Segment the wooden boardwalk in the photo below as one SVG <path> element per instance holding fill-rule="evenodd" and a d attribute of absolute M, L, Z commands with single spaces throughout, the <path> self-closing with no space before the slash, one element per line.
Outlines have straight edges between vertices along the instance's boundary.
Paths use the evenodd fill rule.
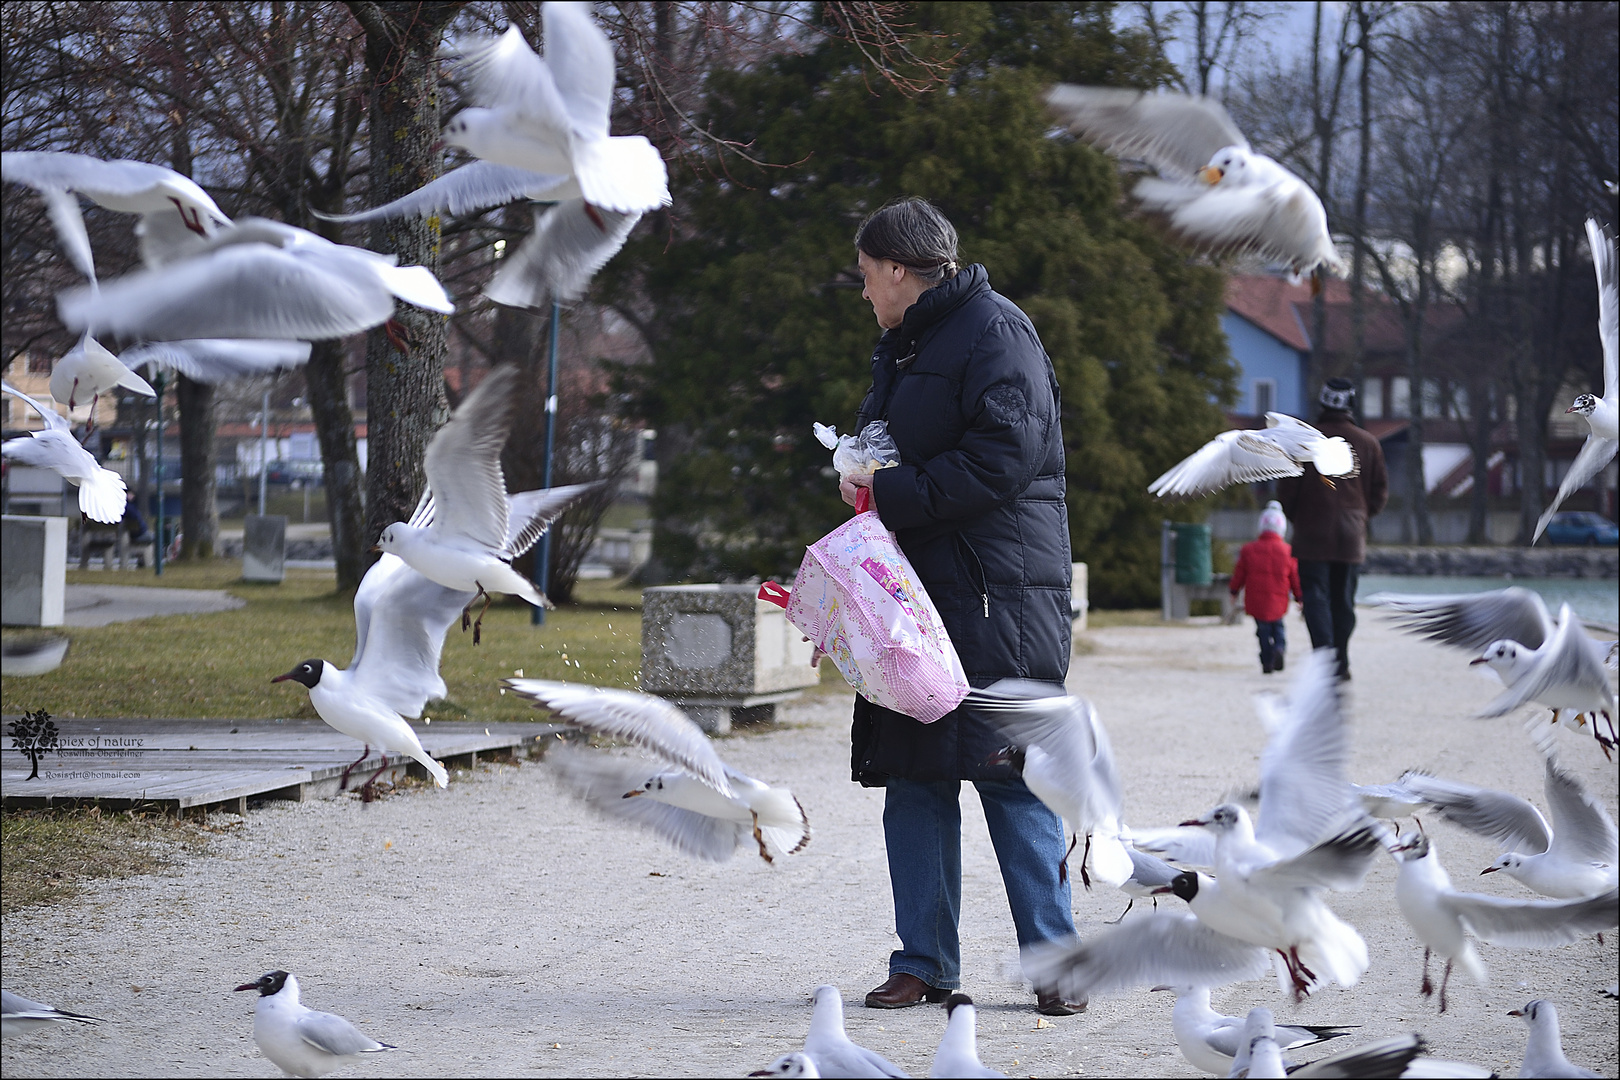
<path fill-rule="evenodd" d="M 304 801 L 337 795 L 342 771 L 358 757 L 361 745 L 319 720 L 56 719 L 58 746 L 39 757 L 39 776 L 30 780 L 31 759 L 12 745 L 10 722 L 19 718 L 5 716 L 7 737 L 0 749 L 0 799 L 6 809 L 91 804 L 117 809 L 143 807 L 181 814 L 214 808 L 245 813 L 251 800 L 270 799 Z M 480 723 L 440 721 L 413 725 L 428 753 L 451 769 L 470 768 L 482 759 L 529 758 L 543 754 L 545 743 L 573 730 L 549 723 Z M 394 781 L 407 774 L 425 777 L 427 772 L 411 759 L 390 752 L 382 779 Z M 349 777 L 352 790 L 382 763 L 375 746 L 369 759 Z"/>

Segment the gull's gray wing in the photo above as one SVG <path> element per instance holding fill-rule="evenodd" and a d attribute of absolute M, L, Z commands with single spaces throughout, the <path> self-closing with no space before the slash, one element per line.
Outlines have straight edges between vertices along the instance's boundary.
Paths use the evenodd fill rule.
<path fill-rule="evenodd" d="M 1215 838 L 1211 829 L 1195 826 L 1172 826 L 1141 829 L 1135 828 L 1125 830 L 1125 838 L 1132 847 L 1161 856 L 1182 866 L 1213 868 L 1215 859 Z"/>
<path fill-rule="evenodd" d="M 1082 803 L 1093 810 L 1096 821 L 1109 814 L 1116 818 L 1121 814 L 1123 792 L 1110 742 L 1092 703 L 1080 697 L 1051 694 L 1048 684 L 1033 684 L 1046 690 L 1044 697 L 1024 698 L 994 694 L 994 687 L 972 692 L 966 704 L 989 719 L 1011 744 L 1023 747 L 1036 746 L 1060 762 L 1062 772 L 1082 796 Z"/>
<path fill-rule="evenodd" d="M 1415 1033 L 1380 1040 L 1313 1062 L 1290 1073 L 1290 1077 L 1314 1077 L 1341 1080 L 1370 1077 L 1400 1077 L 1413 1059 L 1423 1052 L 1425 1043 L 1421 1035 Z"/>
<path fill-rule="evenodd" d="M 64 1021 L 91 1024 L 104 1022 L 101 1018 L 66 1011 L 21 996 L 8 991 L 0 990 L 0 1014 L 8 1021 L 34 1021 L 45 1022 Z"/>
<path fill-rule="evenodd" d="M 390 1048 L 362 1033 L 351 1023 L 342 1017 L 330 1013 L 311 1011 L 297 1021 L 296 1029 L 302 1041 L 323 1052 L 337 1056 L 346 1056 L 379 1051 Z"/>
<path fill-rule="evenodd" d="M 1571 899 L 1520 900 L 1466 892 L 1443 893 L 1443 902 L 1459 915 L 1480 939 L 1494 944 L 1522 948 L 1549 948 L 1569 944 L 1620 925 L 1620 890 L 1612 889 L 1596 896 Z"/>
<path fill-rule="evenodd" d="M 1287 707 L 1271 719 L 1272 733 L 1261 756 L 1260 805 L 1255 828 L 1256 838 L 1283 857 L 1298 853 L 1318 842 L 1340 823 L 1351 801 L 1347 770 L 1349 743 L 1330 650 L 1316 650 L 1303 656 L 1291 686 Z"/>
<path fill-rule="evenodd" d="M 1556 495 L 1540 517 L 1533 535 L 1532 543 L 1539 539 L 1553 516 L 1568 496 L 1582 488 L 1614 458 L 1620 446 L 1620 441 L 1604 438 L 1592 432 L 1587 438 L 1561 484 Z"/>
<path fill-rule="evenodd" d="M 1152 854 L 1139 850 L 1131 843 L 1127 843 L 1126 849 L 1132 861 L 1133 869 L 1129 882 L 1147 890 L 1168 887 L 1181 869 Z"/>
<path fill-rule="evenodd" d="M 1231 485 L 1301 475 L 1303 470 L 1284 449 L 1259 430 L 1235 430 L 1222 433 L 1157 478 L 1147 490 L 1163 499 L 1192 498 L 1213 493 Z"/>
<path fill-rule="evenodd" d="M 1589 792 L 1577 777 L 1559 763 L 1548 745 L 1542 746 L 1546 758 L 1545 792 L 1553 829 L 1550 847 L 1573 859 L 1620 864 L 1620 834 L 1602 802 Z"/>
<path fill-rule="evenodd" d="M 563 200 L 549 209 L 536 208 L 533 233 L 515 250 L 510 250 L 483 291 L 489 299 L 507 306 L 534 308 L 549 303 L 552 297 L 564 303 L 581 297 L 594 274 L 622 248 L 629 234 L 643 214 L 639 211 L 622 212 L 587 204 L 583 196 Z"/>
<path fill-rule="evenodd" d="M 549 750 L 545 759 L 555 767 L 565 784 L 593 809 L 607 817 L 628 821 L 652 832 L 684 854 L 713 862 L 728 861 L 740 844 L 751 839 L 748 827 L 740 822 L 716 818 L 648 798 L 625 798 L 627 792 L 639 790 L 652 777 L 667 770 L 667 763 L 621 757 L 601 751 L 577 750 L 557 745 Z"/>
<path fill-rule="evenodd" d="M 432 436 L 423 465 L 435 504 L 432 531 L 438 535 L 473 542 L 492 553 L 503 551 L 507 539 L 508 504 L 500 458 L 511 428 L 516 403 L 515 388 L 520 373 L 515 365 L 496 366 L 462 401 L 448 423 Z"/>
<path fill-rule="evenodd" d="M 1505 849 L 1527 854 L 1538 854 L 1546 851 L 1551 841 L 1552 831 L 1539 811 L 1527 801 L 1509 793 L 1410 771 L 1402 775 L 1398 783 L 1432 806 L 1440 816 L 1464 829 L 1496 840 Z"/>
<path fill-rule="evenodd" d="M 132 369 L 151 364 L 171 368 L 195 381 L 207 384 L 218 384 L 232 379 L 295 367 L 307 363 L 312 346 L 306 341 L 246 340 L 234 339 L 193 339 L 165 342 L 147 342 L 124 351 L 119 358 Z"/>
<path fill-rule="evenodd" d="M 1025 979 L 1042 988 L 1054 987 L 1066 998 L 1077 1001 L 1106 992 L 1156 984 L 1216 986 L 1263 977 L 1272 970 L 1268 951 L 1215 932 L 1188 913 L 1154 913 L 1088 937 L 1080 944 L 1038 946 L 1025 951 L 1022 962 Z"/>
<path fill-rule="evenodd" d="M 1457 648 L 1477 653 L 1493 642 L 1505 639 L 1514 640 L 1532 649 L 1539 649 L 1555 630 L 1552 619 L 1539 595 L 1524 588 L 1512 587 L 1507 589 L 1467 595 L 1414 595 L 1380 594 L 1368 599 L 1368 603 L 1384 606 L 1394 611 L 1396 624 L 1402 629 Z"/>
<path fill-rule="evenodd" d="M 1620 382 L 1617 378 L 1617 368 L 1620 364 L 1620 270 L 1617 266 L 1615 245 L 1606 232 L 1594 219 L 1588 218 L 1585 226 L 1592 252 L 1598 288 L 1599 304 L 1599 328 L 1602 345 L 1604 367 L 1603 400 L 1614 401 L 1620 388 Z"/>
<path fill-rule="evenodd" d="M 1589 708 L 1609 708 L 1613 699 L 1600 645 L 1584 631 L 1568 603 L 1562 605 L 1557 626 L 1530 671 L 1480 711 L 1479 717 L 1501 716 L 1531 702 L 1541 701 L 1549 693 L 1565 699 L 1572 688 L 1586 695 Z"/>
<path fill-rule="evenodd" d="M 727 798 L 736 796 L 726 776 L 725 767 L 710 740 L 682 710 L 664 699 L 637 692 L 538 679 L 510 678 L 501 680 L 508 689 L 563 717 L 568 723 L 609 738 L 623 740 L 638 745 L 683 768 Z"/>
<path fill-rule="evenodd" d="M 384 323 L 394 312 L 394 297 L 376 274 L 350 274 L 324 254 L 260 243 L 235 243 L 155 269 L 135 272 L 96 287 L 73 287 L 58 294 L 58 310 L 64 323 L 79 332 L 92 325 L 97 332 L 151 340 L 211 338 L 260 338 L 317 340 L 348 336 Z"/>
<path fill-rule="evenodd" d="M 586 483 L 515 493 L 509 495 L 508 535 L 506 545 L 506 555 L 515 558 L 527 552 L 538 540 L 555 520 L 583 495 L 599 487 L 601 483 Z"/>
<path fill-rule="evenodd" d="M 0 381 L 0 391 L 12 396 L 24 402 L 40 415 L 44 423 L 44 430 L 71 431 L 71 423 L 68 419 L 38 400 L 22 392 L 8 383 Z"/>
<path fill-rule="evenodd" d="M 1081 139 L 1119 158 L 1144 161 L 1164 174 L 1190 180 L 1219 150 L 1232 145 L 1248 150 L 1248 141 L 1220 104 L 1211 98 L 1173 93 L 1059 84 L 1047 92 L 1046 101 L 1051 110 Z"/>
<path fill-rule="evenodd" d="M 1298 855 L 1258 869 L 1250 876 L 1252 881 L 1306 888 L 1323 887 L 1343 891 L 1359 888 L 1383 843 L 1383 827 L 1369 823 L 1355 825 L 1309 848 Z"/>
<path fill-rule="evenodd" d="M 458 168 L 387 204 L 365 211 L 344 215 L 328 215 L 312 210 L 315 217 L 342 223 L 355 223 L 410 216 L 425 216 L 445 212 L 457 216 L 472 214 L 521 199 L 556 201 L 577 194 L 570 176 L 543 174 L 520 168 L 483 161 L 475 161 Z"/>
<path fill-rule="evenodd" d="M 450 589 L 431 581 L 394 555 L 385 553 L 364 577 L 354 599 L 357 644 L 349 669 L 355 684 L 405 717 L 418 717 L 427 701 L 445 697 L 447 690 L 438 668 L 445 634 L 477 593 Z"/>

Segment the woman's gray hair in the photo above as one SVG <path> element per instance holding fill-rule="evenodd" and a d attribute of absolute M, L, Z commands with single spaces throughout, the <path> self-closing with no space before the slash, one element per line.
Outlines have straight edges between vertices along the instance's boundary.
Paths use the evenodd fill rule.
<path fill-rule="evenodd" d="M 933 287 L 957 272 L 957 232 L 947 218 L 934 206 L 922 198 L 906 197 L 892 201 L 871 214 L 862 222 L 855 236 L 855 244 L 858 250 L 873 259 L 887 259 L 897 263 Z"/>

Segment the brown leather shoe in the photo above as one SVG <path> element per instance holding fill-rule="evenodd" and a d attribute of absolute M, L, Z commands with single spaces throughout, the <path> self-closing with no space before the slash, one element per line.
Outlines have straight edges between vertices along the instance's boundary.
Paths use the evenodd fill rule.
<path fill-rule="evenodd" d="M 916 1006 L 925 1002 L 937 1004 L 945 1001 L 951 991 L 931 987 L 921 979 L 907 973 L 896 973 L 866 996 L 865 1003 L 867 1008 L 894 1009 Z"/>
<path fill-rule="evenodd" d="M 1065 1000 L 1057 992 L 1049 993 L 1038 993 L 1037 1012 L 1049 1016 L 1064 1016 L 1077 1014 L 1086 1011 L 1088 1003 L 1085 999 L 1075 1002 Z"/>

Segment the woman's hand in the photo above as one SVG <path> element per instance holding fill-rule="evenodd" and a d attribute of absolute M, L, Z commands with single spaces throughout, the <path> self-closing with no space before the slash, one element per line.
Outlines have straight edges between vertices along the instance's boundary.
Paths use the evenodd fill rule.
<path fill-rule="evenodd" d="M 875 491 L 872 487 L 872 474 L 863 474 L 849 477 L 841 481 L 840 488 L 840 495 L 845 503 L 852 506 L 857 505 L 857 497 L 859 489 L 863 488 L 867 489 L 870 500 L 867 508 L 875 511 Z"/>

